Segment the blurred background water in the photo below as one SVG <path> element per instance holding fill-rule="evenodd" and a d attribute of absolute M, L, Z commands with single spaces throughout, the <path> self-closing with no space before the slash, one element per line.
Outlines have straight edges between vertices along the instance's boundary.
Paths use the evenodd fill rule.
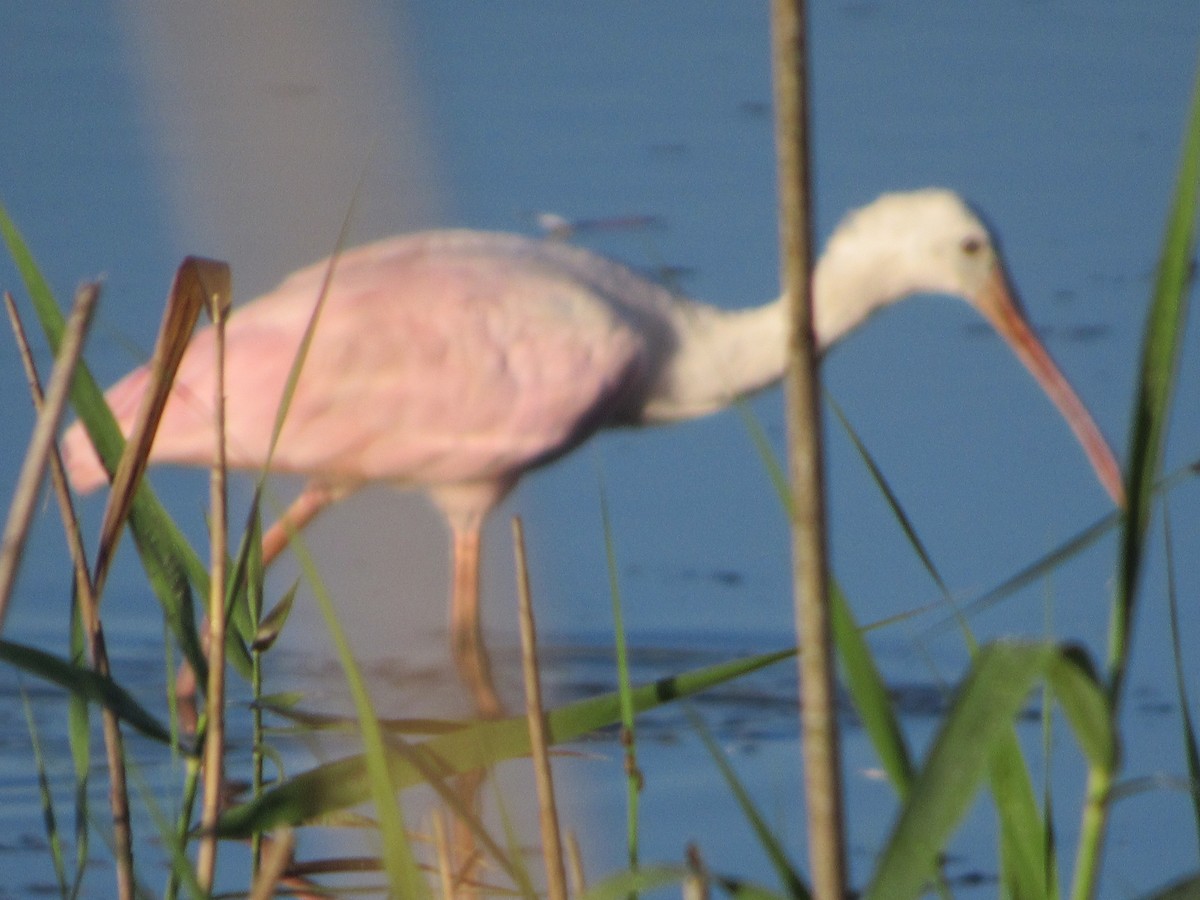
<path fill-rule="evenodd" d="M 242 301 L 331 250 L 346 216 L 354 243 L 412 228 L 451 225 L 536 232 L 540 212 L 576 219 L 651 216 L 654 226 L 581 233 L 577 240 L 640 269 L 670 269 L 685 292 L 730 308 L 763 301 L 778 290 L 767 4 L 624 2 L 581 4 L 358 3 L 156 4 L 146 0 L 58 6 L 20 0 L 0 12 L 0 195 L 64 301 L 82 279 L 104 277 L 104 297 L 87 357 L 104 384 L 147 357 L 173 267 L 188 252 L 228 259 Z M 837 2 L 811 10 L 816 209 L 821 240 L 844 212 L 884 191 L 940 184 L 963 192 L 1000 232 L 1012 276 L 1036 327 L 1122 457 L 1143 319 L 1200 38 L 1194 3 L 1135 4 Z M 734 652 L 774 649 L 792 642 L 786 525 L 763 465 L 738 415 L 730 413 L 658 431 L 609 434 L 527 480 L 493 520 L 485 567 L 486 620 L 510 697 L 517 694 L 509 515 L 524 517 L 550 679 L 559 699 L 610 683 L 611 615 L 599 496 L 608 495 L 627 627 L 644 677 Z M 972 598 L 1076 533 L 1111 508 L 1070 434 L 1020 365 L 962 303 L 931 297 L 889 312 L 831 353 L 823 369 L 827 388 L 872 450 L 956 597 Z M 445 535 L 423 499 L 378 488 L 340 505 L 308 532 L 360 656 L 377 673 L 380 704 L 397 712 L 461 711 L 452 687 L 424 675 L 444 673 Z M 829 424 L 828 459 L 834 571 L 864 623 L 924 605 L 938 596 L 843 432 Z M 645 757 L 648 859 L 676 860 L 695 838 L 716 867 L 764 878 L 766 869 L 696 740 L 672 713 L 662 715 Z M 702 706 L 797 856 L 803 847 L 790 667 Z M 1052 632 L 1103 654 L 1114 545 L 1111 537 L 973 623 L 981 637 Z M 1137 637 L 1126 752 L 1136 775 L 1183 772 L 1175 738 L 1160 547 L 1156 549 Z M 1105 886 L 1116 897 L 1197 864 L 1184 797 L 1160 791 L 1121 803 L 1115 817 Z M 13 675 L 4 673 L 0 778 L 7 838 L 0 842 L 0 896 L 24 896 L 50 877 Z M 917 746 L 933 732 L 941 680 L 953 682 L 966 654 L 954 633 L 926 634 L 931 616 L 876 633 L 885 673 L 899 688 Z M 106 613 L 117 673 L 162 707 L 157 609 L 127 548 L 110 582 Z M 5 637 L 62 648 L 69 584 L 55 512 L 46 506 L 34 534 Z M 623 807 L 619 753 L 603 745 L 596 755 L 561 761 L 568 818 L 591 824 L 585 851 L 593 876 L 621 865 Z M 888 829 L 891 790 L 869 777 L 876 761 L 851 725 L 845 740 L 854 872 L 861 880 Z M 300 685 L 325 698 L 333 670 L 325 633 L 303 592 L 273 687 Z M 14 478 L 32 418 L 15 352 L 2 352 L 0 472 Z M 1185 350 L 1166 468 L 1194 459 L 1200 441 L 1195 362 Z M 205 475 L 157 470 L 152 479 L 189 534 L 203 547 Z M 950 871 L 984 879 L 978 895 L 991 895 L 990 811 L 977 806 Z M 1052 761 L 1063 848 L 1072 848 L 1081 771 L 1068 746 Z M 1180 547 L 1197 537 L 1193 485 L 1171 497 Z M 781 394 L 771 390 L 750 405 L 782 454 Z M 38 709 L 64 779 L 70 771 L 52 691 Z M 1199 583 L 1195 554 L 1176 553 L 1182 589 Z M 22 294 L 8 258 L 0 260 L 0 285 Z M 1195 605 L 1184 605 L 1184 639 L 1197 634 Z M 287 560 L 272 580 L 280 591 L 296 573 Z M 103 501 L 84 504 L 93 535 Z M 111 883 L 97 872 L 96 897 Z"/>

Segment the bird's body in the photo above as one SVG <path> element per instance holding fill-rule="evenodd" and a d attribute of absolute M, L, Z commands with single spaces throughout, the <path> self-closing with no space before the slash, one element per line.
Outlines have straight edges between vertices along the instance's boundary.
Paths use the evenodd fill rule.
<path fill-rule="evenodd" d="M 234 468 L 261 469 L 289 369 L 328 275 L 327 296 L 272 464 L 273 471 L 301 474 L 310 480 L 294 523 L 302 524 L 327 504 L 369 481 L 427 488 L 448 518 L 455 540 L 454 636 L 460 659 L 478 644 L 478 533 L 485 516 L 526 471 L 563 455 L 601 428 L 673 421 L 705 415 L 778 380 L 785 364 L 786 305 L 780 300 L 747 310 L 725 311 L 684 298 L 616 263 L 560 242 L 469 231 L 443 231 L 397 237 L 364 246 L 295 273 L 272 292 L 236 311 L 227 325 L 227 464 Z M 848 217 L 834 234 L 814 276 L 814 316 L 818 343 L 825 348 L 883 307 L 915 292 L 961 294 L 996 326 L 1065 414 L 1113 497 L 1120 497 L 1119 470 L 1099 432 L 1016 311 L 988 231 L 955 194 L 934 189 L 885 196 Z M 212 329 L 198 333 L 186 352 L 152 450 L 151 461 L 209 466 L 212 458 Z M 97 488 L 107 477 L 80 427 L 74 425 L 64 440 L 71 480 L 80 491 Z M 145 370 L 139 368 L 106 395 L 120 424 L 127 432 L 144 389 Z"/>
<path fill-rule="evenodd" d="M 442 231 L 396 237 L 352 250 L 337 259 L 331 285 L 272 464 L 274 470 L 347 486 L 380 480 L 446 492 L 486 485 L 508 488 L 523 471 L 556 458 L 600 428 L 688 418 L 723 407 L 748 390 L 739 372 L 720 377 L 719 347 L 698 348 L 707 378 L 689 377 L 695 342 L 681 351 L 681 334 L 703 330 L 728 338 L 725 322 L 749 317 L 690 302 L 619 265 L 568 244 L 497 233 Z M 231 468 L 261 468 L 288 373 L 329 268 L 325 262 L 292 274 L 278 289 L 239 310 L 227 327 L 227 463 Z M 183 359 L 153 447 L 155 462 L 208 466 L 212 452 L 212 329 L 197 334 Z M 100 486 L 107 478 L 97 459 L 72 431 L 66 444 L 72 482 L 83 492 Z M 148 372 L 139 368 L 106 394 L 119 423 L 132 422 Z M 757 380 L 760 388 L 779 376 L 782 343 Z M 748 354 L 730 352 L 730 366 Z"/>

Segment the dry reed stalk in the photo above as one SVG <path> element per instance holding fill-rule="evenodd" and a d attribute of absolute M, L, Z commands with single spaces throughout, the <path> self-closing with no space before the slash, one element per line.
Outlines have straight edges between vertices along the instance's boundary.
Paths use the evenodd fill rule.
<path fill-rule="evenodd" d="M 62 458 L 55 444 L 52 448 L 49 460 L 50 478 L 59 508 L 75 576 L 77 602 L 87 639 L 89 656 L 93 669 L 102 676 L 109 677 L 111 672 L 98 609 L 99 604 L 88 569 L 81 531 L 71 498 Z M 109 778 L 109 803 L 113 826 L 112 834 L 119 900 L 131 900 L 134 894 L 132 839 L 125 768 L 123 739 L 116 714 L 106 707 L 101 707 L 102 727 Z M 45 405 L 40 379 L 24 328 L 11 295 L 6 292 L 4 298 L 24 368 L 36 412 L 41 415 Z"/>
<path fill-rule="evenodd" d="M 772 0 L 772 50 L 775 92 L 782 283 L 789 307 L 788 362 L 785 378 L 790 462 L 793 567 L 801 697 L 801 726 L 803 739 L 810 862 L 814 892 L 818 900 L 841 900 L 845 895 L 845 850 L 833 656 L 828 606 L 828 582 L 818 373 L 811 300 L 812 251 L 805 8 L 803 0 Z"/>
<path fill-rule="evenodd" d="M 689 844 L 686 850 L 686 862 L 688 873 L 684 878 L 681 887 L 681 893 L 683 900 L 709 900 L 709 877 L 707 869 L 698 847 L 694 844 Z"/>
<path fill-rule="evenodd" d="M 151 447 L 176 371 L 208 293 L 217 292 L 228 293 L 229 269 L 225 263 L 189 256 L 181 264 L 176 273 L 167 301 L 167 306 L 149 365 L 150 372 L 145 392 L 131 428 L 126 445 L 115 471 L 102 525 L 93 577 L 98 595 L 102 594 L 109 567 L 135 495 L 148 462 Z"/>
<path fill-rule="evenodd" d="M 513 517 L 512 525 L 517 575 L 519 625 L 522 649 L 522 664 L 526 697 L 526 711 L 538 799 L 539 821 L 547 879 L 547 889 L 550 900 L 566 900 L 567 894 L 561 837 L 546 735 L 545 718 L 538 667 L 536 634 L 522 524 L 518 517 Z"/>
<path fill-rule="evenodd" d="M 582 862 L 582 854 L 575 830 L 569 830 L 566 835 L 566 847 L 567 861 L 573 895 L 580 896 L 586 892 L 586 882 Z"/>
<path fill-rule="evenodd" d="M 277 896 L 276 892 L 291 860 L 295 844 L 295 836 L 292 829 L 285 828 L 269 842 L 263 855 L 262 862 L 247 900 L 269 900 Z"/>
<path fill-rule="evenodd" d="M 70 496 L 69 488 L 62 459 L 55 444 L 49 459 L 51 481 L 60 510 L 77 585 L 80 591 L 80 602 L 94 601 L 81 530 Z M 4 300 L 26 375 L 36 414 L 40 415 L 44 407 L 44 395 L 40 379 L 27 336 L 11 294 L 5 291 Z M 89 614 L 94 611 L 94 607 L 83 611 L 85 625 Z"/>
<path fill-rule="evenodd" d="M 225 685 L 226 599 L 228 528 L 225 452 L 225 326 L 231 300 L 227 277 L 223 287 L 213 287 L 208 296 L 208 310 L 214 324 L 215 374 L 214 415 L 215 446 L 211 477 L 211 564 L 209 610 L 209 637 L 207 703 L 207 726 L 204 750 L 205 781 L 201 821 L 202 835 L 197 859 L 198 881 L 206 890 L 211 888 L 214 879 L 218 842 L 215 829 L 220 812 L 225 742 Z"/>
<path fill-rule="evenodd" d="M 33 513 L 61 418 L 67 402 L 74 373 L 99 292 L 97 285 L 86 285 L 78 292 L 49 381 L 42 410 L 39 414 L 21 467 L 0 546 L 0 631 L 2 631 L 12 589 L 32 520 Z"/>
<path fill-rule="evenodd" d="M 443 900 L 454 900 L 454 879 L 452 869 L 451 854 L 445 821 L 440 811 L 435 810 L 432 817 L 432 829 L 436 854 L 436 864 Z"/>

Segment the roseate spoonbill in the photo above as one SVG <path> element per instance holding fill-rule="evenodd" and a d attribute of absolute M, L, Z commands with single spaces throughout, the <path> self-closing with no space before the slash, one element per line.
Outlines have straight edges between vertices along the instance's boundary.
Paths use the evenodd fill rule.
<path fill-rule="evenodd" d="M 482 713 L 499 712 L 479 631 L 479 531 L 487 515 L 526 472 L 565 454 L 601 428 L 665 423 L 706 415 L 779 380 L 785 365 L 785 303 L 730 312 L 686 299 L 622 266 L 564 243 L 493 233 L 440 231 L 388 238 L 303 269 L 232 316 L 226 329 L 228 466 L 261 469 L 285 378 L 329 268 L 334 268 L 327 298 L 273 461 L 275 471 L 304 475 L 309 482 L 284 519 L 298 529 L 326 506 L 371 481 L 426 488 L 450 525 L 453 567 L 450 630 L 455 660 Z M 1106 489 L 1119 504 L 1123 490 L 1118 465 L 1093 420 L 1026 323 L 1012 295 L 1001 258 L 986 227 L 956 194 L 939 188 L 884 195 L 844 218 L 814 270 L 815 328 L 820 347 L 827 348 L 875 312 L 910 295 L 930 292 L 962 296 L 990 322 L 1037 379 L 1074 431 Z M 212 331 L 198 332 L 183 359 L 152 450 L 152 461 L 207 466 L 212 456 Z M 78 423 L 64 436 L 70 476 L 79 491 L 95 490 L 107 477 Z M 139 368 L 106 394 L 119 423 L 130 427 L 147 373 Z M 267 534 L 265 553 L 274 557 L 287 542 L 282 522 Z"/>

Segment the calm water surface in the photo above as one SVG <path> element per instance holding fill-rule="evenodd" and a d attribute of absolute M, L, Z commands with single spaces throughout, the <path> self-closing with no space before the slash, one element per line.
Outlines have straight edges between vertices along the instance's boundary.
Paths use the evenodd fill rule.
<path fill-rule="evenodd" d="M 2 13 L 0 195 L 64 298 L 81 279 L 104 274 L 106 299 L 88 357 L 104 382 L 145 358 L 171 271 L 185 252 L 228 258 L 243 300 L 331 249 L 361 176 L 351 227 L 353 241 L 440 223 L 535 232 L 541 211 L 576 219 L 649 215 L 657 226 L 581 234 L 587 245 L 646 269 L 670 266 L 687 292 L 730 308 L 760 302 L 776 291 L 775 205 L 766 9 L 764 3 L 481 4 L 422 2 L 331 8 L 319 3 L 168 7 L 134 0 L 70 7 L 18 1 Z M 816 203 L 821 237 L 845 211 L 885 190 L 944 184 L 971 198 L 1001 233 L 1015 283 L 1047 344 L 1122 456 L 1141 326 L 1200 36 L 1194 3 L 1101 4 L 1081 13 L 1068 3 L 863 3 L 822 4 L 813 13 Z M 552 692 L 561 700 L 611 686 L 609 592 L 598 500 L 603 484 L 612 513 L 622 594 L 639 677 L 651 678 L 736 653 L 773 649 L 791 642 L 786 529 L 768 479 L 740 419 L 731 413 L 651 433 L 610 434 L 526 482 L 495 520 L 486 564 L 487 620 L 513 698 L 513 583 L 506 515 L 524 516 Z M 930 297 L 889 313 L 829 355 L 825 383 L 874 453 L 955 596 L 972 598 L 1082 529 L 1110 508 L 1071 436 L 1021 367 L 961 303 Z M 377 490 L 346 504 L 310 531 L 315 552 L 388 713 L 456 711 L 442 647 L 444 535 L 423 501 Z M 643 733 L 645 860 L 676 861 L 695 839 L 713 867 L 769 881 L 769 868 L 680 712 L 652 715 Z M 864 622 L 921 606 L 938 597 L 844 434 L 828 428 L 834 570 Z M 698 703 L 772 823 L 802 858 L 792 670 L 786 665 Z M 1103 653 L 1113 544 L 1109 539 L 973 623 L 981 637 L 1052 632 Z M 1183 773 L 1169 663 L 1160 547 L 1154 548 L 1125 731 L 1129 776 Z M 52 883 L 14 675 L 2 672 L 0 685 L 0 896 L 25 897 Z M 1105 896 L 1125 897 L 1196 866 L 1196 843 L 1183 795 L 1160 790 L 1121 802 L 1114 817 Z M 882 667 L 898 693 L 915 747 L 927 743 L 965 656 L 959 639 L 926 617 L 876 633 Z M 590 875 L 621 866 L 624 788 L 617 745 L 604 737 L 558 767 L 568 821 L 585 830 Z M 160 624 L 127 550 L 105 601 L 118 675 L 161 710 Z M 61 648 L 68 589 L 57 522 L 47 506 L 34 535 L 6 637 Z M 878 763 L 848 718 L 845 746 L 854 875 L 863 880 L 889 827 L 892 792 L 872 775 Z M 344 704 L 323 631 L 304 594 L 271 687 L 301 687 L 326 709 Z M 994 895 L 991 810 L 976 806 L 948 865 L 964 896 Z M 1037 778 L 1053 776 L 1061 847 L 1073 848 L 1081 771 L 1066 737 Z M 59 791 L 60 817 L 70 822 L 61 697 L 27 680 Z M 1185 353 L 1166 467 L 1197 456 L 1196 362 Z M 158 472 L 154 483 L 199 542 L 207 493 L 203 475 Z M 0 394 L 9 439 L 0 443 L 0 471 L 14 477 L 31 417 L 21 389 Z M 1196 543 L 1195 488 L 1188 484 L 1171 497 L 1177 547 Z M 750 405 L 781 452 L 781 396 L 771 390 Z M 1181 598 L 1200 582 L 1195 553 L 1175 554 Z M 92 897 L 110 893 L 106 850 L 95 841 Z M 0 353 L 4 384 L 22 385 L 14 353 Z M 1200 636 L 1194 605 L 1184 604 L 1184 641 Z M 150 885 L 161 883 L 149 843 L 141 858 Z M 175 782 L 146 751 L 147 779 Z M 17 285 L 8 261 L 0 261 L 0 286 Z M 518 797 L 527 776 L 515 769 L 505 775 Z M 85 505 L 94 533 L 101 503 Z M 292 747 L 295 769 L 311 757 Z"/>

